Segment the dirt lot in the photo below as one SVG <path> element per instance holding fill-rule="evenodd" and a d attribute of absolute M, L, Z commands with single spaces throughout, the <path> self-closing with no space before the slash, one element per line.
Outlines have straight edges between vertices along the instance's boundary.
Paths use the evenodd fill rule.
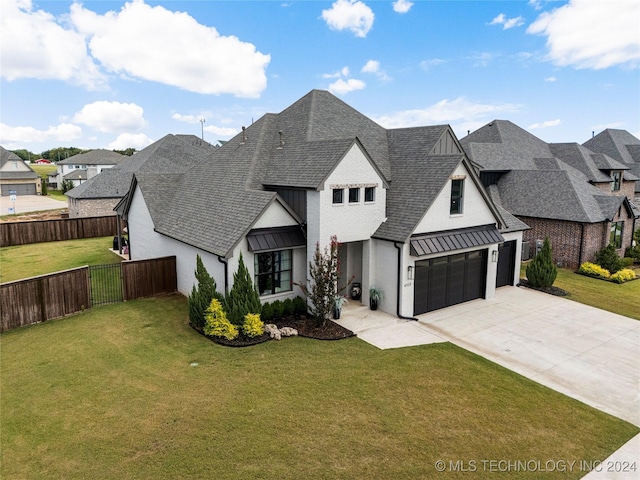
<path fill-rule="evenodd" d="M 55 218 L 60 218 L 60 212 L 67 209 L 67 202 L 54 199 L 46 196 L 34 195 L 17 196 L 16 202 L 11 202 L 9 197 L 5 196 L 0 197 L 0 215 L 2 215 L 1 221 L 13 221 L 36 220 Z M 10 208 L 15 208 L 16 215 L 8 215 Z M 27 214 L 27 218 L 22 217 Z M 38 216 L 43 215 L 43 217 Z"/>
<path fill-rule="evenodd" d="M 63 211 L 66 215 L 67 209 L 59 209 L 57 210 L 52 210 L 39 212 L 25 213 L 13 215 L 7 215 L 0 218 L 0 222 L 17 222 L 28 221 L 45 220 L 58 219 L 63 218 L 62 215 Z"/>

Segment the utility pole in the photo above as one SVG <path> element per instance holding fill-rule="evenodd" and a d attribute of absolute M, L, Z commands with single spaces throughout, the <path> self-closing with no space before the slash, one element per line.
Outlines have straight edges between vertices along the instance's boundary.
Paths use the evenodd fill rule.
<path fill-rule="evenodd" d="M 200 121 L 202 129 L 202 138 L 201 136 L 203 143 L 204 141 L 204 124 L 206 120 L 205 118 L 201 118 Z"/>

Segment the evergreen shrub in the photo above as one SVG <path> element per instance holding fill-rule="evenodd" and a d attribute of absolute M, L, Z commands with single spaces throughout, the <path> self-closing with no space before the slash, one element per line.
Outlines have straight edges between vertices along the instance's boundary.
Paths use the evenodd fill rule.
<path fill-rule="evenodd" d="M 238 271 L 234 275 L 234 281 L 233 286 L 225 300 L 225 308 L 229 321 L 235 325 L 240 326 L 243 324 L 245 315 L 249 313 L 260 314 L 262 310 L 259 294 L 255 289 L 253 281 L 244 262 L 242 252 L 239 257 Z"/>
<path fill-rule="evenodd" d="M 238 328 L 228 320 L 220 301 L 214 298 L 206 312 L 205 319 L 204 331 L 206 335 L 225 338 L 228 340 L 236 339 L 239 334 Z"/>
<path fill-rule="evenodd" d="M 294 310 L 294 314 L 297 315 L 305 315 L 307 312 L 307 305 L 305 301 L 302 297 L 298 296 L 293 300 Z"/>
<path fill-rule="evenodd" d="M 293 315 L 294 311 L 293 300 L 289 298 L 287 298 L 282 302 L 283 310 L 283 316 L 289 316 Z"/>
<path fill-rule="evenodd" d="M 242 330 L 245 335 L 249 337 L 256 337 L 264 334 L 264 324 L 260 317 L 260 314 L 252 314 L 250 313 L 245 316 L 244 322 L 242 326 Z"/>
<path fill-rule="evenodd" d="M 610 280 L 619 283 L 623 283 L 632 280 L 636 278 L 635 272 L 630 269 L 622 269 L 610 276 Z"/>
<path fill-rule="evenodd" d="M 210 276 L 203 263 L 201 257 L 197 254 L 196 261 L 196 266 L 195 275 L 197 282 L 197 287 L 194 285 L 188 300 L 189 308 L 189 317 L 191 325 L 199 329 L 204 327 L 206 312 L 214 298 L 222 302 L 223 298 L 217 291 L 216 281 Z"/>
<path fill-rule="evenodd" d="M 608 246 L 602 249 L 596 253 L 595 258 L 595 263 L 608 270 L 612 274 L 616 272 L 622 268 L 621 260 L 617 253 L 615 248 L 613 244 L 609 244 Z"/>
<path fill-rule="evenodd" d="M 610 272 L 599 265 L 589 262 L 585 262 L 581 264 L 578 270 L 578 273 L 588 276 L 597 278 L 606 279 L 610 278 Z"/>
<path fill-rule="evenodd" d="M 526 271 L 526 276 L 531 286 L 539 288 L 547 288 L 552 286 L 557 276 L 557 268 L 553 261 L 551 244 L 548 237 L 546 236 L 542 249 L 527 266 Z"/>

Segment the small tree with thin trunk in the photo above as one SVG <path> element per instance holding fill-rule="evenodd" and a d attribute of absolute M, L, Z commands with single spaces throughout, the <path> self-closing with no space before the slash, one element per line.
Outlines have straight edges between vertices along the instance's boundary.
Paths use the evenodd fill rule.
<path fill-rule="evenodd" d="M 526 272 L 527 280 L 532 287 L 543 288 L 547 288 L 552 286 L 557 276 L 557 268 L 552 259 L 552 250 L 550 241 L 548 237 L 546 237 L 541 251 L 538 253 L 527 267 Z"/>
<path fill-rule="evenodd" d="M 323 327 L 332 312 L 336 295 L 337 296 L 339 271 L 338 264 L 338 248 L 339 244 L 336 236 L 332 236 L 329 247 L 321 251 L 317 242 L 313 260 L 309 262 L 309 274 L 311 278 L 311 284 L 309 288 L 306 284 L 296 283 L 311 303 L 310 310 L 315 322 L 316 327 Z"/>

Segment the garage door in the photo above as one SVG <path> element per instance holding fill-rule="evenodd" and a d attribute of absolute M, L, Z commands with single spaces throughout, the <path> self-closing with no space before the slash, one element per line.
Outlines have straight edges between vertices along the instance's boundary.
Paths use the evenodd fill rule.
<path fill-rule="evenodd" d="M 15 191 L 17 195 L 37 195 L 36 189 L 36 185 L 32 183 L 33 184 L 5 184 L 1 185 L 1 196 L 9 196 L 11 191 Z"/>
<path fill-rule="evenodd" d="M 499 253 L 497 269 L 496 287 L 511 285 L 513 286 L 515 265 L 516 243 L 515 240 L 506 242 L 499 246 Z"/>
<path fill-rule="evenodd" d="M 484 298 L 486 282 L 487 249 L 452 255 L 426 260 L 416 261 L 415 266 L 414 289 L 414 316 L 478 298 Z"/>

